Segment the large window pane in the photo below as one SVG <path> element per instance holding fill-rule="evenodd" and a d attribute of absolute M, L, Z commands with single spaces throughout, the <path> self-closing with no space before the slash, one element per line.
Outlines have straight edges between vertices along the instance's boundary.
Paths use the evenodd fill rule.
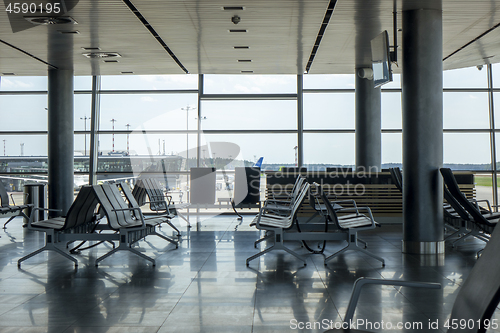
<path fill-rule="evenodd" d="M 3 156 L 47 156 L 47 135 L 28 135 L 24 134 L 22 135 L 0 135 L 0 154 Z M 4 146 L 5 148 L 5 155 L 4 152 Z"/>
<path fill-rule="evenodd" d="M 270 133 L 256 134 L 236 134 L 205 134 L 203 137 L 203 143 L 224 142 L 228 142 L 239 146 L 240 152 L 236 160 L 241 161 L 249 161 L 253 162 L 260 157 L 264 157 L 263 164 L 263 168 L 278 170 L 280 166 L 287 165 L 293 165 L 295 162 L 295 151 L 294 149 L 297 145 L 297 134 L 274 134 Z M 243 165 L 234 165 L 238 167 Z"/>
<path fill-rule="evenodd" d="M 136 75 L 102 76 L 101 85 L 101 89 L 106 90 L 174 90 L 193 89 L 197 89 L 198 83 L 198 75 L 192 75 L 189 74 L 185 75 Z"/>
<path fill-rule="evenodd" d="M 321 169 L 322 166 L 341 166 L 352 167 L 355 163 L 355 133 L 327 133 L 323 134 L 313 133 L 308 133 L 304 135 L 304 160 L 306 165 L 310 168 Z"/>
<path fill-rule="evenodd" d="M 402 164 L 402 133 L 383 133 L 381 139 L 382 137 L 382 164 Z"/>
<path fill-rule="evenodd" d="M 259 129 L 297 129 L 297 101 L 283 100 L 272 101 L 264 100 L 249 101 L 203 101 L 202 106 L 202 128 L 206 130 L 225 129 L 236 130 Z"/>
<path fill-rule="evenodd" d="M 448 164 L 453 169 L 480 170 L 489 170 L 491 158 L 490 155 L 490 147 L 489 134 L 485 133 L 444 133 L 444 164 Z"/>
<path fill-rule="evenodd" d="M 449 70 L 443 72 L 443 88 L 487 88 L 487 73 L 486 66 L 481 70 L 479 70 L 475 67 L 471 67 L 459 69 Z"/>
<path fill-rule="evenodd" d="M 312 74 L 308 74 L 303 76 L 303 85 L 304 89 L 355 89 L 355 78 L 354 74 L 324 74 L 318 75 Z"/>
<path fill-rule="evenodd" d="M 355 125 L 355 97 L 354 93 L 331 93 L 327 94 L 319 93 L 311 93 L 307 94 L 304 94 L 304 129 L 354 129 Z"/>
<path fill-rule="evenodd" d="M 382 89 L 392 89 L 396 88 L 397 89 L 401 88 L 401 74 L 393 74 L 393 81 L 389 82 L 390 83 L 385 84 L 380 88 Z"/>
<path fill-rule="evenodd" d="M 92 76 L 75 76 L 74 79 L 74 90 L 91 90 L 92 88 Z"/>
<path fill-rule="evenodd" d="M 91 113 L 91 98 L 92 98 L 91 94 L 74 94 L 74 130 L 85 130 L 89 131 L 91 123 L 90 119 Z"/>
<path fill-rule="evenodd" d="M 494 103 L 495 129 L 500 129 L 500 93 L 495 92 L 494 94 L 493 92 Z M 500 66 L 499 68 L 499 73 L 500 71 Z M 500 82 L 500 77 L 499 80 Z"/>
<path fill-rule="evenodd" d="M 47 95 L 0 95 L 0 130 L 5 131 L 24 131 L 47 130 Z"/>
<path fill-rule="evenodd" d="M 443 108 L 444 116 L 443 120 L 445 129 L 485 129 L 489 128 L 489 118 L 488 95 L 487 93 L 468 92 L 464 93 L 451 92 L 443 93 Z"/>
<path fill-rule="evenodd" d="M 144 133 L 141 131 L 133 131 L 128 137 L 129 154 L 132 156 L 150 156 L 171 155 L 177 155 L 186 156 L 186 148 L 189 144 L 189 152 L 188 154 L 190 159 L 196 157 L 197 134 L 189 134 L 189 138 L 186 134 L 158 134 Z M 99 134 L 99 151 L 102 156 L 106 156 L 113 155 L 113 140 L 114 142 L 114 152 L 123 153 L 127 151 L 127 134 Z"/>
<path fill-rule="evenodd" d="M 382 129 L 402 129 L 402 116 L 401 97 L 401 93 L 397 92 L 383 92 L 381 95 L 381 111 Z"/>
<path fill-rule="evenodd" d="M 296 75 L 204 75 L 204 94 L 258 94 L 281 93 L 296 93 L 297 90 Z"/>
<path fill-rule="evenodd" d="M 47 78 L 46 76 L 42 77 L 33 77 L 29 76 L 23 77 L 19 76 L 2 76 L 0 79 L 0 90 L 3 91 L 46 91 L 48 86 Z"/>
<path fill-rule="evenodd" d="M 101 96 L 101 115 L 100 130 L 111 130 L 114 123 L 115 130 L 127 130 L 127 124 L 130 124 L 130 130 L 171 130 L 178 129 L 185 130 L 188 122 L 189 129 L 194 131 L 197 127 L 197 122 L 198 112 L 195 108 L 197 105 L 197 94 L 168 94 L 164 95 L 146 94 L 132 94 L 128 95 L 112 94 L 105 94 Z M 117 122 L 111 122 L 113 118 Z M 189 105 L 189 112 L 186 111 Z"/>

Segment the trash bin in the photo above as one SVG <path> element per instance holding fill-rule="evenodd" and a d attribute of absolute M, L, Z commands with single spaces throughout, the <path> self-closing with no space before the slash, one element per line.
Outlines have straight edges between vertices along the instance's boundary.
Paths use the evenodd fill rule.
<path fill-rule="evenodd" d="M 33 208 L 26 208 L 25 213 L 29 218 L 34 208 L 46 208 L 47 204 L 47 194 L 46 185 L 41 183 L 24 183 L 24 190 L 25 200 L 26 204 L 33 204 Z M 46 211 L 42 210 L 37 212 L 35 216 L 33 221 L 38 221 L 46 219 Z M 25 217 L 24 219 L 24 223 L 28 223 Z"/>

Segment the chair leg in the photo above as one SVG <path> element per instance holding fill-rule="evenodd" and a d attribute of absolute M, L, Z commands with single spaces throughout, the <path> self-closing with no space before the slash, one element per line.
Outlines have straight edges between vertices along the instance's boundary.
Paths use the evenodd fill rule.
<path fill-rule="evenodd" d="M 96 259 L 95 264 L 96 267 L 98 267 L 99 262 L 110 256 L 120 250 L 126 250 L 131 252 L 151 262 L 154 267 L 155 265 L 155 260 L 152 258 L 130 247 L 131 243 L 127 241 L 128 242 L 120 242 L 120 244 L 115 248 L 108 252 L 102 256 Z M 128 239 L 128 235 L 126 234 L 121 234 L 120 240 L 121 239 Z M 157 234 L 155 234 L 161 237 L 163 237 L 161 235 Z"/>
<path fill-rule="evenodd" d="M 254 242 L 254 248 L 257 248 L 257 245 L 262 242 L 270 239 L 274 236 L 270 234 L 269 234 L 267 235 L 266 235 L 262 238 L 261 238 L 258 240 Z"/>
<path fill-rule="evenodd" d="M 246 259 L 246 265 L 249 266 L 250 261 L 251 261 L 273 250 L 274 250 L 275 245 L 272 245 L 272 246 Z"/>
<path fill-rule="evenodd" d="M 22 262 L 42 252 L 47 250 L 47 251 L 51 250 L 56 252 L 60 254 L 70 260 L 74 262 L 76 268 L 77 265 L 78 267 L 78 260 L 70 255 L 66 253 L 59 248 L 55 246 L 55 244 L 51 241 L 54 239 L 54 235 L 52 232 L 48 232 L 50 233 L 46 234 L 46 239 L 45 246 L 23 257 L 18 260 L 18 267 L 20 267 Z"/>
<path fill-rule="evenodd" d="M 274 244 L 270 247 L 248 258 L 247 257 L 246 263 L 248 267 L 250 261 L 255 259 L 273 250 L 277 250 L 280 249 L 285 251 L 302 261 L 303 261 L 304 265 L 307 265 L 306 260 L 301 256 L 295 252 L 285 246 L 284 247 L 283 237 L 283 233 L 284 233 L 282 229 L 278 229 L 274 230 L 271 231 L 274 231 Z"/>
<path fill-rule="evenodd" d="M 20 216 L 18 215 L 14 216 L 12 216 L 4 223 L 3 228 L 4 229 L 6 229 L 7 224 L 11 222 L 15 217 Z"/>
<path fill-rule="evenodd" d="M 181 234 L 178 228 L 169 221 L 168 220 L 164 223 L 166 223 L 177 232 L 177 237 L 181 237 Z"/>
<path fill-rule="evenodd" d="M 177 250 L 178 246 L 178 241 L 172 239 L 168 237 L 158 233 L 155 231 L 151 233 L 150 234 L 150 235 L 154 235 L 158 236 L 163 239 L 175 245 Z"/>
<path fill-rule="evenodd" d="M 382 258 L 376 255 L 365 249 L 358 246 L 358 241 L 360 241 L 357 237 L 357 233 L 358 232 L 349 230 L 348 237 L 348 243 L 345 247 L 331 255 L 326 258 L 325 259 L 324 261 L 325 267 L 329 261 L 340 254 L 348 250 L 360 251 L 361 252 L 368 255 L 373 258 L 381 262 L 383 267 L 385 266 L 385 260 Z M 366 242 L 362 241 L 360 242 L 366 244 Z"/>

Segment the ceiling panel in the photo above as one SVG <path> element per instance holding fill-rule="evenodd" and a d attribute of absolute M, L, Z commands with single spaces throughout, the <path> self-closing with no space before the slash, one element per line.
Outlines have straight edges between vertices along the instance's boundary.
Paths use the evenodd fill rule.
<path fill-rule="evenodd" d="M 257 74 L 290 74 L 303 73 L 330 0 L 224 0 L 131 0 L 133 4 L 190 73 L 238 74 L 244 71 L 252 71 Z M 76 75 L 102 74 L 107 75 L 129 72 L 136 74 L 180 74 L 185 73 L 122 0 L 81 0 L 69 14 L 79 24 L 38 26 L 13 34 L 4 6 L 0 1 L 0 39 L 42 60 L 38 60 L 0 42 L 0 73 L 15 73 L 19 75 L 46 75 L 47 62 L 59 68 L 74 67 Z M 392 43 L 393 39 L 392 15 L 394 0 L 338 0 L 333 14 L 309 73 L 353 73 L 356 66 L 370 66 L 370 39 L 387 29 Z M 443 0 L 443 57 L 456 53 L 444 62 L 444 69 L 457 68 L 500 61 L 500 28 L 484 34 L 500 23 L 500 0 L 487 1 Z M 84 47 L 99 47 L 101 51 L 118 52 L 121 56 L 116 63 L 106 63 L 101 59 L 88 59 L 82 56 Z M 397 0 L 398 27 L 401 28 L 402 0 Z M 223 10 L 223 6 L 244 6 L 242 11 Z M 240 23 L 235 25 L 230 21 L 233 14 L 241 17 Z M 78 30 L 79 34 L 66 36 L 59 31 Z M 246 29 L 246 33 L 230 33 L 229 29 Z M 405 6 L 421 4 L 422 1 L 405 1 Z M 243 50 L 235 50 L 234 46 L 250 46 Z M 401 31 L 397 36 L 401 47 Z M 251 62 L 241 62 L 237 60 L 251 60 Z M 394 71 L 400 72 L 400 64 Z M 471 42 L 483 35 L 479 40 Z"/>

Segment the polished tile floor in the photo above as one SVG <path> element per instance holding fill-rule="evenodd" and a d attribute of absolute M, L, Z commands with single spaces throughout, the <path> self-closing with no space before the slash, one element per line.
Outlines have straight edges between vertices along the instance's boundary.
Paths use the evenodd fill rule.
<path fill-rule="evenodd" d="M 421 332 L 440 332 L 450 312 L 459 287 L 476 261 L 475 254 L 484 245 L 479 241 L 471 241 L 455 249 L 448 247 L 444 256 L 425 256 L 405 255 L 401 253 L 401 225 L 387 225 L 362 234 L 371 251 L 385 258 L 386 266 L 365 255 L 350 251 L 331 261 L 327 268 L 323 264 L 323 255 L 309 253 L 297 243 L 289 243 L 290 247 L 307 256 L 307 266 L 282 251 L 270 252 L 246 267 L 245 259 L 258 251 L 252 246 L 259 233 L 248 226 L 252 216 L 246 216 L 242 224 L 233 216 L 201 217 L 189 230 L 184 222 L 173 220 L 182 229 L 182 240 L 178 249 L 158 237 L 150 236 L 136 247 L 157 260 L 156 268 L 132 253 L 122 251 L 104 260 L 97 269 L 93 264 L 95 258 L 109 251 L 105 244 L 78 255 L 79 267 L 75 269 L 72 262 L 53 252 L 41 254 L 24 262 L 21 269 L 17 269 L 17 259 L 43 245 L 43 235 L 22 228 L 22 219 L 16 218 L 0 236 L 0 332 L 272 332 L 319 332 L 342 321 L 354 281 L 360 277 L 439 282 L 444 288 L 436 290 L 370 286 L 363 293 L 355 318 L 373 326 L 382 325 L 422 325 Z M 327 243 L 327 255 L 340 247 L 340 243 Z M 440 329 L 432 330 L 427 327 L 437 321 Z M 161 231 L 172 235 L 172 229 L 165 225 Z M 394 332 L 409 331 L 391 327 Z"/>

